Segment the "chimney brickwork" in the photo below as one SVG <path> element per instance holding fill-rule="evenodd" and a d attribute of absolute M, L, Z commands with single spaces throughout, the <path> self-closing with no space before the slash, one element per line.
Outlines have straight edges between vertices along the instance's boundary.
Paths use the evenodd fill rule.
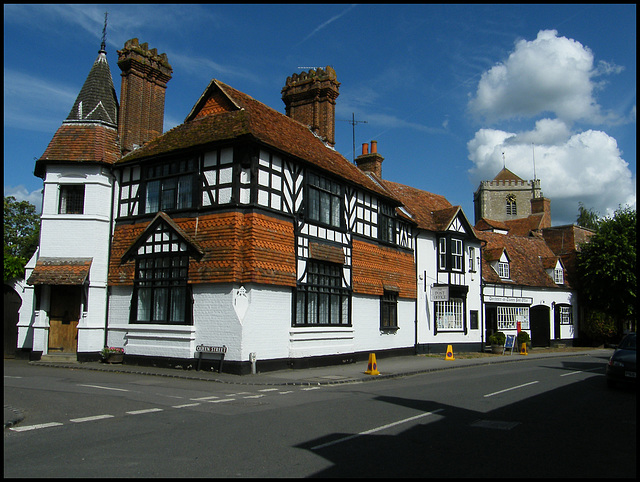
<path fill-rule="evenodd" d="M 335 71 L 332 67 L 328 66 L 324 69 L 320 68 L 288 77 L 282 91 L 282 99 L 285 104 L 286 115 L 308 126 L 331 146 L 335 146 L 335 108 L 336 100 L 339 95 L 339 84 Z"/>
<path fill-rule="evenodd" d="M 172 68 L 168 62 L 166 54 L 158 54 L 156 48 L 149 50 L 147 43 L 139 44 L 138 39 L 134 38 L 126 42 L 124 48 L 118 51 L 118 65 L 122 71 L 122 77 L 120 103 L 120 115 L 118 131 L 123 155 L 133 150 L 163 133 L 165 94 L 167 84 L 171 78 Z"/>
<path fill-rule="evenodd" d="M 377 151 L 377 141 L 371 140 L 371 153 L 369 153 L 369 146 L 366 142 L 362 144 L 362 154 L 358 156 L 355 160 L 357 167 L 363 171 L 373 173 L 380 179 L 382 179 L 382 163 L 384 159 Z"/>

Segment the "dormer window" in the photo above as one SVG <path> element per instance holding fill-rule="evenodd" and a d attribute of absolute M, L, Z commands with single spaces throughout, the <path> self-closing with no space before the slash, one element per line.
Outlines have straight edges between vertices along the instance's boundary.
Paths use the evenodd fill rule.
<path fill-rule="evenodd" d="M 497 271 L 500 278 L 505 279 L 509 279 L 510 275 L 509 263 L 507 262 L 502 261 L 498 262 L 498 269 Z"/>
<path fill-rule="evenodd" d="M 563 284 L 564 280 L 563 269 L 557 267 L 554 271 L 554 282 L 557 284 Z"/>

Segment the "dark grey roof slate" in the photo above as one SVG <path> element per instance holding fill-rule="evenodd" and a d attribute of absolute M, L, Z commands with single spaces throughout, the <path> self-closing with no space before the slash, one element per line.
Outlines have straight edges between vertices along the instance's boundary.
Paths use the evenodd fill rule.
<path fill-rule="evenodd" d="M 82 122 L 101 122 L 117 128 L 118 116 L 118 102 L 114 86 L 105 51 L 100 49 L 99 54 L 65 122 L 65 123 Z"/>

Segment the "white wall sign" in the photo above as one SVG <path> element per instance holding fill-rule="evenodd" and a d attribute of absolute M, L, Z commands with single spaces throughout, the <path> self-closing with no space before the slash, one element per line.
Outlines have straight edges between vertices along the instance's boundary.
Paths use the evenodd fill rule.
<path fill-rule="evenodd" d="M 449 301 L 449 286 L 431 286 L 431 298 L 433 302 L 442 301 Z"/>

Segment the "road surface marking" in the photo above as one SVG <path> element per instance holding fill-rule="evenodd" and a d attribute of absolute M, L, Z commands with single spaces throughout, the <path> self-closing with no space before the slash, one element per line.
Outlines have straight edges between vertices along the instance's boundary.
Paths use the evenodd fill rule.
<path fill-rule="evenodd" d="M 411 417 L 378 427 L 349 436 L 336 440 L 315 446 L 310 448 L 312 450 L 317 450 L 353 439 L 363 435 L 371 434 L 399 425 L 441 412 L 444 409 L 439 409 L 427 412 Z"/>
<path fill-rule="evenodd" d="M 311 387 L 307 387 L 300 389 L 304 391 L 305 391 L 321 389 L 322 387 L 317 386 L 313 386 Z"/>
<path fill-rule="evenodd" d="M 13 431 L 18 432 L 26 431 L 51 427 L 64 425 L 62 423 L 54 422 L 50 422 L 52 423 L 37 424 L 28 426 L 14 427 L 10 427 L 9 429 Z"/>
<path fill-rule="evenodd" d="M 163 409 L 157 408 L 152 408 L 148 409 L 145 409 L 133 411 L 129 411 L 125 413 L 132 415 L 143 414 L 147 413 L 158 412 L 163 411 Z"/>
<path fill-rule="evenodd" d="M 93 385 L 79 384 L 79 386 L 83 386 L 86 387 L 103 389 L 108 390 L 119 391 L 128 392 L 129 390 L 118 388 L 109 387 Z"/>
<path fill-rule="evenodd" d="M 493 396 L 499 394 L 503 393 L 520 388 L 528 386 L 534 384 L 539 383 L 538 381 L 535 381 L 509 388 L 495 392 L 488 394 L 484 395 L 485 398 Z"/>
<path fill-rule="evenodd" d="M 254 395 L 242 397 L 246 399 L 250 399 L 261 398 L 265 396 L 264 394 L 257 394 L 259 395 Z"/>
<path fill-rule="evenodd" d="M 601 367 L 597 367 L 599 368 L 595 368 L 586 370 L 581 370 L 567 373 L 560 375 L 561 377 L 573 375 L 581 373 L 589 372 L 594 371 L 599 371 L 603 369 Z"/>
<path fill-rule="evenodd" d="M 279 389 L 277 388 L 265 388 L 267 389 L 263 389 L 257 390 L 260 392 L 267 392 L 276 391 Z"/>
<path fill-rule="evenodd" d="M 189 400 L 196 401 L 207 401 L 213 399 L 217 399 L 220 397 L 216 396 L 208 396 L 204 397 L 196 398 L 192 398 Z"/>
<path fill-rule="evenodd" d="M 233 398 L 228 398 L 228 399 L 210 400 L 209 399 L 208 403 L 222 403 L 226 402 L 235 401 L 235 399 Z"/>
<path fill-rule="evenodd" d="M 176 409 L 180 408 L 184 408 L 188 407 L 197 406 L 201 404 L 199 403 L 190 403 L 192 404 L 187 404 L 172 406 L 172 408 L 176 408 Z"/>
<path fill-rule="evenodd" d="M 69 420 L 72 422 L 79 423 L 83 422 L 99 420 L 104 419 L 111 418 L 115 417 L 113 415 L 105 414 L 103 415 L 99 415 L 80 418 L 72 419 Z"/>

